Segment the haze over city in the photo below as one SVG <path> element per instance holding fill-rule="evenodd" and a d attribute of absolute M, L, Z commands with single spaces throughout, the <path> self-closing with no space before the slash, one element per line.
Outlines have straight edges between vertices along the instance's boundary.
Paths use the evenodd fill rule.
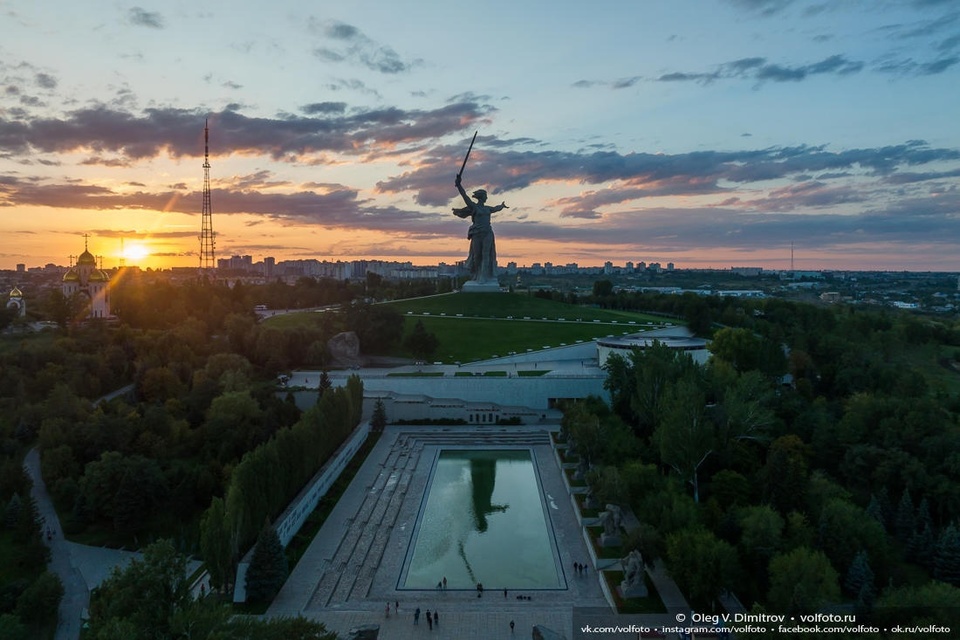
<path fill-rule="evenodd" d="M 812 2 L 767 0 L 604 2 L 440 3 L 333 2 L 312 6 L 281 0 L 263 5 L 202 6 L 185 2 L 85 4 L 10 2 L 0 7 L 0 268 L 66 262 L 83 250 L 83 233 L 107 269 L 119 264 L 122 237 L 126 263 L 149 267 L 196 266 L 199 252 L 204 122 L 209 118 L 213 221 L 218 257 L 412 260 L 415 264 L 461 261 L 467 252 L 466 223 L 449 212 L 458 204 L 453 181 L 474 131 L 480 131 L 463 179 L 466 189 L 486 188 L 494 205 L 505 199 L 510 208 L 493 217 L 500 263 L 670 261 L 681 267 L 789 267 L 792 242 L 798 269 L 960 270 L 960 140 L 956 107 L 960 102 L 960 7 L 949 1 Z"/>

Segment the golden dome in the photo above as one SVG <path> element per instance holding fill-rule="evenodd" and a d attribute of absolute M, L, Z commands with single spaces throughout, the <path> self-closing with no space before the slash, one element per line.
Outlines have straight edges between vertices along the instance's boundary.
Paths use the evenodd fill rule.
<path fill-rule="evenodd" d="M 11 298 L 22 298 L 23 294 L 19 288 L 15 286 L 8 296 Z"/>
<path fill-rule="evenodd" d="M 88 280 L 91 282 L 104 282 L 108 281 L 108 277 L 103 271 L 99 270 L 95 270 L 90 273 Z"/>
<path fill-rule="evenodd" d="M 96 266 L 96 258 L 86 249 L 78 258 L 77 265 Z"/>
<path fill-rule="evenodd" d="M 71 269 L 64 275 L 63 280 L 65 282 L 75 282 L 79 281 L 80 277 L 78 272 L 74 269 Z"/>

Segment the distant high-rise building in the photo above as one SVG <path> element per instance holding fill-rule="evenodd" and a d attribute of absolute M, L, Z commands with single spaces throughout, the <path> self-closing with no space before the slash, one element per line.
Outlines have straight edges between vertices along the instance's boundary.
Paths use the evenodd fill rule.
<path fill-rule="evenodd" d="M 16 271 L 19 273 L 24 273 L 26 269 L 26 267 L 24 263 L 20 263 L 16 264 Z"/>
<path fill-rule="evenodd" d="M 613 265 L 611 261 L 605 261 L 603 267 L 603 272 L 606 276 L 613 273 Z"/>
<path fill-rule="evenodd" d="M 667 271 L 673 271 L 675 267 L 674 268 L 674 263 L 670 262 L 668 263 L 667 264 Z"/>
<path fill-rule="evenodd" d="M 628 272 L 633 272 L 634 270 L 634 263 L 631 261 L 627 261 L 625 264 L 625 270 Z"/>
<path fill-rule="evenodd" d="M 265 257 L 263 261 L 264 267 L 264 276 L 269 277 L 273 277 L 276 264 L 276 261 L 274 257 Z"/>

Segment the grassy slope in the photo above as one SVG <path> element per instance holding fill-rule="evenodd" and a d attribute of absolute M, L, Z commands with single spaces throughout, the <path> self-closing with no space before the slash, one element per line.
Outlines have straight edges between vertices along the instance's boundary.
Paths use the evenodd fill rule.
<path fill-rule="evenodd" d="M 391 302 L 390 306 L 407 315 L 404 333 L 409 333 L 418 320 L 440 340 L 440 347 L 432 360 L 448 363 L 472 361 L 551 346 L 555 347 L 601 337 L 637 331 L 648 322 L 659 324 L 662 318 L 640 314 L 576 306 L 519 294 L 466 294 L 460 293 L 419 299 Z"/>
<path fill-rule="evenodd" d="M 611 335 L 636 332 L 650 323 L 660 325 L 664 318 L 642 314 L 576 306 L 519 294 L 467 294 L 459 293 L 385 303 L 405 315 L 405 336 L 411 332 L 417 320 L 421 320 L 428 331 L 434 333 L 440 341 L 440 347 L 431 359 L 448 363 L 473 361 L 514 352 L 523 353 L 529 349 L 537 350 L 547 346 L 559 346 Z M 319 313 L 306 312 L 288 314 L 267 319 L 264 323 L 283 328 L 319 322 Z M 411 357 L 401 346 L 395 352 L 387 355 Z"/>
<path fill-rule="evenodd" d="M 572 305 L 521 294 L 508 294 L 456 293 L 417 299 L 405 300 L 386 303 L 402 312 L 456 315 L 504 318 L 511 316 L 518 319 L 523 317 L 557 319 L 557 318 L 611 321 L 662 322 L 662 318 L 643 314 Z"/>

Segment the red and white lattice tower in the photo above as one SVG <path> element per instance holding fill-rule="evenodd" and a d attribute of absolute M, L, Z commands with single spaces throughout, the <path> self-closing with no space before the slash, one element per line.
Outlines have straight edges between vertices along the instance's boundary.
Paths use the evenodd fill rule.
<path fill-rule="evenodd" d="M 204 139 L 204 161 L 203 166 L 204 170 L 202 216 L 202 229 L 200 239 L 200 262 L 199 266 L 201 274 L 212 272 L 216 268 L 215 251 L 215 236 L 212 224 L 212 214 L 210 180 L 209 145 L 209 137 L 208 124 L 205 120 Z"/>

